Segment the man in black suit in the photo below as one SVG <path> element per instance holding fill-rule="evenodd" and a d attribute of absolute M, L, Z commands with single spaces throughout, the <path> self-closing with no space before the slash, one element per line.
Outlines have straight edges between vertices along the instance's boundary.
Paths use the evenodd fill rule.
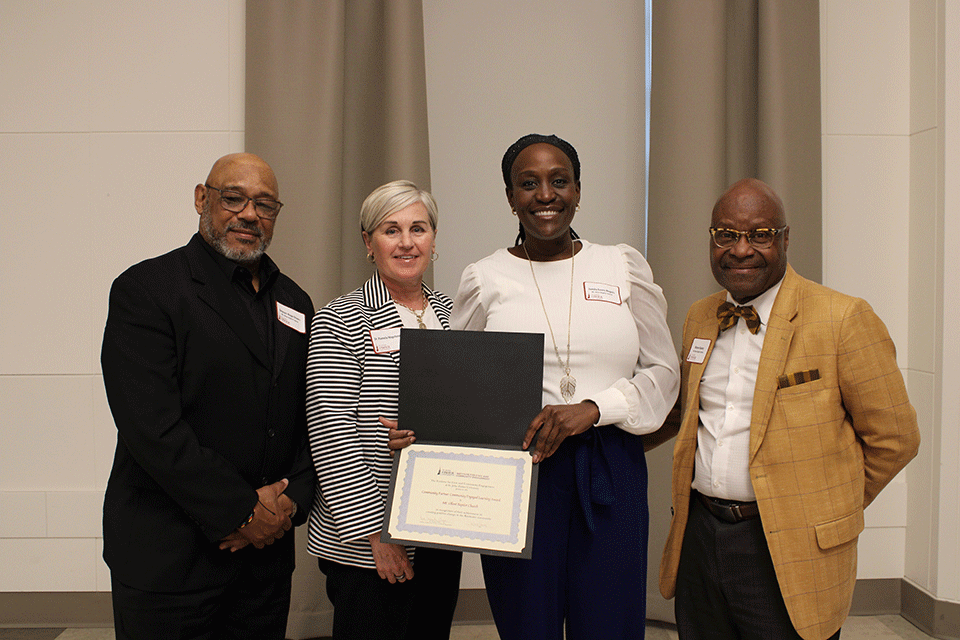
<path fill-rule="evenodd" d="M 115 458 L 104 501 L 104 558 L 111 569 L 116 638 L 229 638 L 284 639 L 294 561 L 293 535 L 283 534 L 306 519 L 313 498 L 315 477 L 306 439 L 305 412 L 305 362 L 312 305 L 310 298 L 265 255 L 281 205 L 276 177 L 265 161 L 251 154 L 232 154 L 216 161 L 205 183 L 195 187 L 195 207 L 200 217 L 199 231 L 186 246 L 130 267 L 113 282 L 101 356 L 104 385 L 119 435 Z"/>

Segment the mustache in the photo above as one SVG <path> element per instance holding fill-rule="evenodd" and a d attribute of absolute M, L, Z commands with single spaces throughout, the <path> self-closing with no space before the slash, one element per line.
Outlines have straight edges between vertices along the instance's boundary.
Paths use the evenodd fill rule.
<path fill-rule="evenodd" d="M 239 230 L 253 234 L 259 237 L 263 235 L 257 224 L 253 223 L 234 222 L 227 225 L 226 231 Z"/>
<path fill-rule="evenodd" d="M 721 268 L 757 268 L 766 266 L 766 261 L 762 259 L 737 260 L 736 258 L 732 258 L 728 256 L 721 260 L 720 263 Z"/>

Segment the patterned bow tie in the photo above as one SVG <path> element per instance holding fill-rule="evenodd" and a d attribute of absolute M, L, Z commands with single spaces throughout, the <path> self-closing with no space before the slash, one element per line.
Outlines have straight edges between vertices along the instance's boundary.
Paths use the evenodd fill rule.
<path fill-rule="evenodd" d="M 745 322 L 749 330 L 752 334 L 756 334 L 760 330 L 761 321 L 756 311 L 753 306 L 737 306 L 729 302 L 724 302 L 719 307 L 717 311 L 720 333 L 731 327 L 736 323 L 738 317 L 742 318 Z"/>

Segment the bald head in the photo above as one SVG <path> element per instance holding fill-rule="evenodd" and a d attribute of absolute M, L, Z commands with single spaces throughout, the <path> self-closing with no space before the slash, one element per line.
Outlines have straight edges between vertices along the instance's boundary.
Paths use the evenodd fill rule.
<path fill-rule="evenodd" d="M 271 167 L 259 156 L 249 153 L 234 153 L 223 156 L 216 161 L 209 172 L 206 183 L 217 186 L 228 176 L 238 173 L 245 173 L 249 172 L 258 174 L 258 179 L 274 191 L 271 197 L 279 200 L 279 189 L 276 177 Z"/>
<path fill-rule="evenodd" d="M 778 195 L 763 181 L 753 178 L 745 178 L 733 184 L 717 201 L 713 210 L 712 226 L 718 226 L 716 223 L 718 216 L 730 211 L 752 209 L 767 209 L 772 214 L 771 223 L 777 228 L 787 225 L 783 203 Z"/>
<path fill-rule="evenodd" d="M 750 178 L 737 181 L 719 199 L 713 209 L 711 227 L 746 232 L 762 229 L 780 230 L 769 247 L 757 248 L 750 244 L 745 236 L 740 236 L 734 245 L 727 247 L 718 247 L 712 239 L 710 243 L 712 268 L 716 281 L 727 290 L 736 301 L 742 304 L 754 298 L 775 285 L 781 280 L 786 270 L 787 261 L 786 252 L 789 242 L 789 230 L 787 226 L 783 203 L 777 194 L 765 183 L 757 179 Z"/>

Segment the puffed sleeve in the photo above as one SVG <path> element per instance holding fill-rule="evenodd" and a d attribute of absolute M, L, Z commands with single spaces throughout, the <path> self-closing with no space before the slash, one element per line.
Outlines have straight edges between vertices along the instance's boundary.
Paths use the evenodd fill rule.
<path fill-rule="evenodd" d="M 456 330 L 483 331 L 485 329 L 487 312 L 482 303 L 481 290 L 481 278 L 475 264 L 471 264 L 466 267 L 462 274 L 461 279 L 454 302 L 450 322 L 451 329 Z"/>
<path fill-rule="evenodd" d="M 611 387 L 589 397 L 600 409 L 601 416 L 598 425 L 614 424 L 625 431 L 639 435 L 653 432 L 660 428 L 676 400 L 679 389 L 679 362 L 666 320 L 667 305 L 660 287 L 654 283 L 651 269 L 641 254 L 635 248 L 622 244 L 617 246 L 622 256 L 630 291 L 628 303 L 639 338 L 639 351 L 633 377 L 629 379 L 620 378 Z"/>

